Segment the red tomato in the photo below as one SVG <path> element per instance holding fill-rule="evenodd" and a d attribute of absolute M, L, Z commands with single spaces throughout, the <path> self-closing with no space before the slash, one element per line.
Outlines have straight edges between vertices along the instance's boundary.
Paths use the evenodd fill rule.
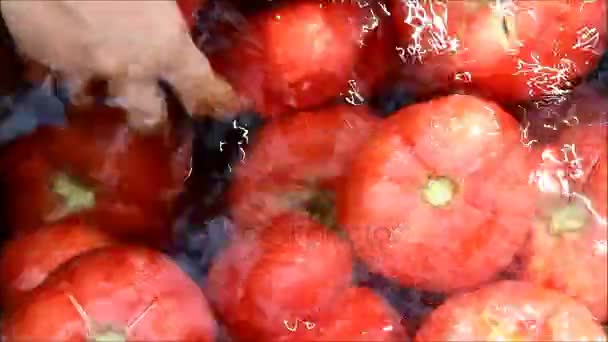
<path fill-rule="evenodd" d="M 49 189 L 49 180 L 53 173 L 53 167 L 44 152 L 42 146 L 48 146 L 49 129 L 40 128 L 30 136 L 20 138 L 11 144 L 3 151 L 1 172 L 7 198 L 11 201 L 5 201 L 7 221 L 10 228 L 17 232 L 34 229 L 44 225 L 43 215 L 53 211 L 56 198 Z"/>
<path fill-rule="evenodd" d="M 472 292 L 450 298 L 430 315 L 415 337 L 415 341 L 444 341 L 448 340 L 461 341 L 606 341 L 606 337 L 601 326 L 593 320 L 592 316 L 586 308 L 569 297 L 559 292 L 538 287 L 524 282 L 510 281 L 502 281 Z"/>
<path fill-rule="evenodd" d="M 525 163 L 525 150 L 519 142 L 520 136 L 517 123 L 511 116 L 493 103 L 465 95 L 452 95 L 405 108 L 382 123 L 358 153 L 338 202 L 338 223 L 349 233 L 357 253 L 375 271 L 392 278 L 407 286 L 434 291 L 450 291 L 477 285 L 492 278 L 495 273 L 508 265 L 525 240 L 533 193 L 528 184 L 529 169 Z"/>
<path fill-rule="evenodd" d="M 599 86 L 588 84 L 582 84 L 574 89 L 568 96 L 567 101 L 560 103 L 537 104 L 531 103 L 527 106 L 518 106 L 518 113 L 521 118 L 522 124 L 526 129 L 522 136 L 527 144 L 534 146 L 539 143 L 544 144 L 553 142 L 557 139 L 561 132 L 573 126 L 579 126 L 593 124 L 597 122 L 608 122 L 608 98 L 605 94 L 605 90 Z"/>
<path fill-rule="evenodd" d="M 32 291 L 25 302 L 2 321 L 2 338 L 7 341 L 22 340 L 86 340 L 189 341 L 213 341 L 216 327 L 206 300 L 198 286 L 170 260 L 159 252 L 137 247 L 107 247 L 83 254 L 62 266 L 39 287 Z"/>
<path fill-rule="evenodd" d="M 396 70 L 401 62 L 395 52 L 395 48 L 396 34 L 386 5 L 379 1 L 362 1 L 357 3 L 362 7 L 363 19 L 361 25 L 361 37 L 359 42 L 360 50 L 358 54 L 358 61 L 354 68 L 352 77 L 348 82 L 348 87 L 342 92 L 346 101 L 350 103 L 361 103 L 367 100 L 367 98 L 374 95 L 383 85 L 382 83 L 389 77 L 389 73 Z"/>
<path fill-rule="evenodd" d="M 333 193 L 339 184 L 356 152 L 375 127 L 378 119 L 370 114 L 369 109 L 364 106 L 339 105 L 315 112 L 301 112 L 292 117 L 279 118 L 263 127 L 245 158 L 244 163 L 236 168 L 236 175 L 228 195 L 231 206 L 231 212 L 236 223 L 241 229 L 256 229 L 265 227 L 272 218 L 286 212 L 296 210 L 310 213 L 324 223 L 330 224 L 333 219 Z"/>
<path fill-rule="evenodd" d="M 526 255 L 522 278 L 543 286 L 558 289 L 585 304 L 599 321 L 608 320 L 608 256 L 607 247 L 608 231 L 607 227 L 608 209 L 608 160 L 608 130 L 606 126 L 595 125 L 574 127 L 564 132 L 555 148 L 546 148 L 542 153 L 542 161 L 534 176 L 539 190 L 539 197 L 533 229 Z"/>
<path fill-rule="evenodd" d="M 189 162 L 190 148 L 188 139 L 178 136 L 177 131 L 169 131 L 157 134 L 140 135 L 128 128 L 122 110 L 107 107 L 76 108 L 69 113 L 69 126 L 43 129 L 30 136 L 23 138 L 8 150 L 3 163 L 3 171 L 11 200 L 8 204 L 10 220 L 15 230 L 29 230 L 60 219 L 75 215 L 124 237 L 144 239 L 156 243 L 168 242 L 173 206 L 177 195 L 182 188 Z"/>
<path fill-rule="evenodd" d="M 500 1 L 443 1 L 393 0 L 392 13 L 401 38 L 400 52 L 407 64 L 404 71 L 425 82 L 419 86 L 442 87 L 449 84 L 454 87 L 472 88 L 501 101 L 516 101 L 539 98 L 553 100 L 560 98 L 570 89 L 577 78 L 593 69 L 606 44 L 607 5 L 605 0 L 590 1 L 584 0 L 560 1 L 530 0 Z"/>
<path fill-rule="evenodd" d="M 360 50 L 358 43 L 365 36 L 362 31 L 363 11 L 353 4 L 339 3 L 328 4 L 311 1 L 291 2 L 279 8 L 261 13 L 251 19 L 245 32 L 236 32 L 234 45 L 224 51 L 210 57 L 214 69 L 225 76 L 236 89 L 254 102 L 256 110 L 265 116 L 279 115 L 289 111 L 309 109 L 323 104 L 339 96 L 348 84 L 357 63 Z"/>
<path fill-rule="evenodd" d="M 69 260 L 87 251 L 117 243 L 108 235 L 95 228 L 80 224 L 63 223 L 42 228 L 10 241 L 4 246 L 0 258 L 0 297 L 2 305 L 6 310 L 12 308 L 22 301 L 26 294 L 39 285 L 46 279 L 47 275 Z"/>
<path fill-rule="evenodd" d="M 294 332 L 292 326 L 301 322 L 311 321 L 315 313 L 331 303 L 334 298 L 349 287 L 352 276 L 352 257 L 349 244 L 334 233 L 304 216 L 291 214 L 278 217 L 272 222 L 270 227 L 258 234 L 249 234 L 238 237 L 228 248 L 219 255 L 217 261 L 210 270 L 208 280 L 208 293 L 210 300 L 228 327 L 231 334 L 243 341 L 258 340 L 273 341 L 290 340 L 297 337 L 302 331 Z"/>
<path fill-rule="evenodd" d="M 332 303 L 330 308 L 325 311 L 313 322 L 314 326 L 309 325 L 311 332 L 316 335 L 308 340 L 322 341 L 409 341 L 407 335 L 402 325 L 398 313 L 393 310 L 389 304 L 371 290 L 363 287 L 352 287 L 344 292 L 341 297 Z"/>

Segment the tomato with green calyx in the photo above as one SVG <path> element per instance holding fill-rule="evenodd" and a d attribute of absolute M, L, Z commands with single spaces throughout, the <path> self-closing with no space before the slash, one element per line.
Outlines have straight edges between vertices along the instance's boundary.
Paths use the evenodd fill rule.
<path fill-rule="evenodd" d="M 30 293 L 25 301 L 2 320 L 2 339 L 6 341 L 33 340 L 143 341 L 213 341 L 216 333 L 216 325 L 208 304 L 200 288 L 174 263 L 166 256 L 154 250 L 129 246 L 100 248 L 78 256 L 62 266 L 49 276 L 45 282 Z"/>
<path fill-rule="evenodd" d="M 557 289 L 575 298 L 587 306 L 598 320 L 605 322 L 608 318 L 608 251 L 607 247 L 608 231 L 607 225 L 608 179 L 608 128 L 597 123 L 589 126 L 574 126 L 564 131 L 554 145 L 538 151 L 539 158 L 534 172 L 538 195 L 536 214 L 529 243 L 525 251 L 524 266 L 521 275 L 522 279 L 544 286 Z"/>
<path fill-rule="evenodd" d="M 291 117 L 282 117 L 270 122 L 262 128 L 244 157 L 243 163 L 235 167 L 235 176 L 228 195 L 231 213 L 239 229 L 246 230 L 263 228 L 276 216 L 289 211 L 306 212 L 328 226 L 335 226 L 334 210 L 335 192 L 348 172 L 348 168 L 358 149 L 364 143 L 379 121 L 367 106 L 338 105 L 312 112 L 300 112 Z"/>
<path fill-rule="evenodd" d="M 383 122 L 357 155 L 337 201 L 338 223 L 348 234 L 353 242 L 355 251 L 373 270 L 397 281 L 406 286 L 432 291 L 449 292 L 478 285 L 493 278 L 496 273 L 508 265 L 525 242 L 533 199 L 533 189 L 528 184 L 527 150 L 521 145 L 518 124 L 510 115 L 493 103 L 472 96 L 453 95 L 406 107 Z"/>
<path fill-rule="evenodd" d="M 206 291 L 213 306 L 227 326 L 231 335 L 241 341 L 284 341 L 310 337 L 311 330 L 305 328 L 297 329 L 293 326 L 309 326 L 319 312 L 332 303 L 344 291 L 350 286 L 352 275 L 352 254 L 349 244 L 335 233 L 301 214 L 287 214 L 274 218 L 268 228 L 258 232 L 238 234 L 232 243 L 219 255 L 215 264 L 211 267 L 206 286 Z"/>
<path fill-rule="evenodd" d="M 142 135 L 127 127 L 126 113 L 118 108 L 95 106 L 91 107 L 72 107 L 68 113 L 68 124 L 64 127 L 46 127 L 12 144 L 3 157 L 2 168 L 3 179 L 11 198 L 7 204 L 10 223 L 14 231 L 26 231 L 70 217 L 78 217 L 122 237 L 163 245 L 169 242 L 172 217 L 177 196 L 182 190 L 190 159 L 189 131 L 180 132 L 176 128 L 167 126 L 161 131 Z"/>
<path fill-rule="evenodd" d="M 564 294 L 554 290 L 545 289 L 525 282 L 511 281 L 500 281 L 471 292 L 453 296 L 431 313 L 417 333 L 415 341 L 551 341 L 606 341 L 606 336 L 602 328 L 593 318 L 590 312 L 578 302 Z"/>
<path fill-rule="evenodd" d="M 0 297 L 3 309 L 10 310 L 18 305 L 29 292 L 42 283 L 49 274 L 66 262 L 75 257 L 91 250 L 119 243 L 115 239 L 100 230 L 90 226 L 76 223 L 62 223 L 41 228 L 12 240 L 5 244 L 0 255 Z"/>

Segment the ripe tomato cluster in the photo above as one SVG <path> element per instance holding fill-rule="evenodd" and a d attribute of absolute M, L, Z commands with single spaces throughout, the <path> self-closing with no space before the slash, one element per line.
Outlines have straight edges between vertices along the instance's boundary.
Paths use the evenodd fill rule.
<path fill-rule="evenodd" d="M 604 0 L 533 0 L 457 1 L 447 0 L 285 1 L 177 0 L 194 36 L 212 64 L 251 105 L 252 113 L 262 121 L 261 127 L 244 127 L 238 121 L 196 125 L 180 119 L 183 109 L 170 108 L 171 120 L 157 132 L 138 132 L 127 126 L 129 113 L 107 104 L 67 105 L 65 125 L 45 126 L 2 147 L 0 162 L 7 240 L 0 249 L 0 335 L 2 340 L 189 341 L 605 341 L 608 318 L 608 84 L 604 84 L 608 66 L 601 56 L 608 54 L 608 2 Z M 238 151 L 228 158 L 216 156 L 230 149 Z M 179 229 L 183 217 L 190 221 L 185 232 Z M 237 131 L 237 142 L 224 139 Z"/>

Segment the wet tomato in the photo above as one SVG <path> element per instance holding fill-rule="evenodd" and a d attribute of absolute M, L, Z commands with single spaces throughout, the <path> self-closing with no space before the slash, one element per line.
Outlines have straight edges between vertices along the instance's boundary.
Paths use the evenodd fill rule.
<path fill-rule="evenodd" d="M 365 12 L 354 4 L 307 1 L 289 2 L 282 6 L 259 14 L 251 18 L 245 27 L 245 31 L 239 30 L 229 47 L 209 57 L 215 70 L 224 75 L 236 89 L 254 102 L 256 110 L 265 116 L 273 116 L 296 110 L 304 110 L 319 106 L 340 96 L 340 92 L 344 91 L 358 62 L 360 52 L 359 41 L 366 36 L 363 27 Z M 381 68 L 385 64 L 380 64 L 376 67 Z"/>
<path fill-rule="evenodd" d="M 141 135 L 128 128 L 124 112 L 114 108 L 97 106 L 88 108 L 72 108 L 69 114 L 69 124 L 64 127 L 45 127 L 30 136 L 24 137 L 8 148 L 3 160 L 3 177 L 11 199 L 8 204 L 9 220 L 15 231 L 27 231 L 72 216 L 77 216 L 126 238 L 139 238 L 156 244 L 168 242 L 173 208 L 177 196 L 182 189 L 185 176 L 189 167 L 190 145 L 186 135 L 181 137 L 176 130 L 171 129 L 155 134 Z"/>
<path fill-rule="evenodd" d="M 300 322 L 311 322 L 315 314 L 331 303 L 338 295 L 349 287 L 352 276 L 352 257 L 349 244 L 337 235 L 303 215 L 287 214 L 274 219 L 269 228 L 257 233 L 240 235 L 219 255 L 208 276 L 207 291 L 210 300 L 233 336 L 243 341 L 279 341 L 292 340 L 306 333 L 306 329 L 296 329 L 292 327 Z"/>
<path fill-rule="evenodd" d="M 331 225 L 333 220 L 333 196 L 357 150 L 376 126 L 378 119 L 370 114 L 370 110 L 365 106 L 338 105 L 314 112 L 300 112 L 291 117 L 282 117 L 270 122 L 262 128 L 245 157 L 244 162 L 236 168 L 234 181 L 228 195 L 233 217 L 238 227 L 242 229 L 253 229 L 264 228 L 273 217 L 285 212 L 295 210 L 309 213 L 323 223 Z"/>
<path fill-rule="evenodd" d="M 7 341 L 26 340 L 37 340 L 152 341 L 214 341 L 216 326 L 206 300 L 200 288 L 167 257 L 159 252 L 137 247 L 107 247 L 88 252 L 73 259 L 59 268 L 40 286 L 31 292 L 25 301 L 2 321 L 2 338 Z"/>
<path fill-rule="evenodd" d="M 521 118 L 522 124 L 525 128 L 522 135 L 527 145 L 536 147 L 537 144 L 547 144 L 552 143 L 557 140 L 561 132 L 575 126 L 582 126 L 592 124 L 599 122 L 608 122 L 608 98 L 605 94 L 605 89 L 591 83 L 578 85 L 568 96 L 566 101 L 557 103 L 529 103 L 525 106 L 520 105 L 515 113 Z"/>
<path fill-rule="evenodd" d="M 556 291 L 537 287 L 529 283 L 513 281 L 504 281 L 489 285 L 476 291 L 455 296 L 449 299 L 429 316 L 415 337 L 415 341 L 533 341 L 606 341 L 605 333 L 586 308 L 566 295 Z"/>
<path fill-rule="evenodd" d="M 382 90 L 383 83 L 392 77 L 391 73 L 398 69 L 401 60 L 395 52 L 396 33 L 388 9 L 381 1 L 367 1 L 358 3 L 361 8 L 363 19 L 361 25 L 361 36 L 359 44 L 358 58 L 351 77 L 347 83 L 347 87 L 341 93 L 348 103 L 360 104 L 367 101 L 370 97 L 375 95 Z"/>
<path fill-rule="evenodd" d="M 373 270 L 398 281 L 404 285 L 432 291 L 450 291 L 477 285 L 492 278 L 496 272 L 508 265 L 525 240 L 533 193 L 528 183 L 529 171 L 526 162 L 527 151 L 520 143 L 520 135 L 517 123 L 510 115 L 493 103 L 466 95 L 452 95 L 427 102 L 406 107 L 383 122 L 358 153 L 337 203 L 339 226 L 349 234 L 356 252 Z"/>
<path fill-rule="evenodd" d="M 0 297 L 3 308 L 9 310 L 14 307 L 33 289 L 40 285 L 52 271 L 71 259 L 87 251 L 118 243 L 107 234 L 95 228 L 77 223 L 61 223 L 41 228 L 12 240 L 5 245 L 0 256 Z"/>
<path fill-rule="evenodd" d="M 326 309 L 311 325 L 302 325 L 314 336 L 306 336 L 309 341 L 404 341 L 409 341 L 399 316 L 390 305 L 368 288 L 360 287 L 353 287 L 347 290 Z"/>
<path fill-rule="evenodd" d="M 392 12 L 402 45 L 399 50 L 405 62 L 404 72 L 415 77 L 421 91 L 423 87 L 440 88 L 447 84 L 457 88 L 473 89 L 495 99 L 509 102 L 533 99 L 555 100 L 568 92 L 579 77 L 593 70 L 605 46 L 608 7 L 605 0 L 590 1 L 584 0 L 562 1 L 449 1 L 393 0 Z"/>
<path fill-rule="evenodd" d="M 547 147 L 538 153 L 542 157 L 538 162 L 534 180 L 539 192 L 536 215 L 521 277 L 526 280 L 540 285 L 560 290 L 586 304 L 597 319 L 605 322 L 608 318 L 608 253 L 607 249 L 608 229 L 606 221 L 608 216 L 607 204 L 608 200 L 608 146 L 608 127 L 597 124 L 589 126 L 576 126 L 564 131 L 553 147 Z"/>
<path fill-rule="evenodd" d="M 20 138 L 6 147 L 2 159 L 2 167 L 0 171 L 2 178 L 2 182 L 6 192 L 5 196 L 12 199 L 4 202 L 6 206 L 6 219 L 12 232 L 20 232 L 37 228 L 44 225 L 43 217 L 45 212 L 51 212 L 55 198 L 48 189 L 48 180 L 53 173 L 53 168 L 47 157 L 42 151 L 41 146 L 47 146 L 49 131 L 45 128 L 39 128 L 35 133 L 27 137 Z M 20 194 L 25 194 L 21 198 Z"/>

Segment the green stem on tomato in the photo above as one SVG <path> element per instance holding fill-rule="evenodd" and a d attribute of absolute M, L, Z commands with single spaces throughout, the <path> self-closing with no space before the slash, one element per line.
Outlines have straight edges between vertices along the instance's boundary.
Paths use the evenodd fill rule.
<path fill-rule="evenodd" d="M 111 329 L 107 329 L 109 330 L 102 331 L 92 336 L 92 342 L 124 342 L 128 341 L 126 336 L 123 332 L 117 331 Z"/>
<path fill-rule="evenodd" d="M 284 198 L 287 202 L 289 207 L 298 210 L 303 211 L 316 221 L 332 229 L 335 229 L 337 224 L 335 214 L 335 196 L 334 192 L 320 188 L 317 186 L 311 186 L 299 191 L 289 192 L 283 195 Z"/>
<path fill-rule="evenodd" d="M 577 232 L 583 230 L 589 219 L 589 212 L 584 206 L 577 202 L 573 202 L 554 211 L 550 219 L 550 232 L 554 235 L 559 235 L 570 232 Z"/>
<path fill-rule="evenodd" d="M 450 204 L 457 190 L 456 184 L 450 179 L 446 177 L 430 177 L 425 184 L 422 189 L 422 197 L 425 202 L 435 207 L 444 207 Z"/>
<path fill-rule="evenodd" d="M 95 207 L 96 200 L 95 197 L 95 192 L 91 189 L 82 184 L 72 177 L 65 173 L 58 173 L 52 181 L 51 187 L 53 192 L 61 197 L 63 205 L 62 212 L 67 215 Z"/>
<path fill-rule="evenodd" d="M 522 337 L 514 327 L 510 327 L 505 324 L 501 319 L 492 315 L 487 309 L 482 312 L 481 317 L 484 322 L 490 330 L 490 334 L 487 336 L 487 340 L 491 341 L 497 340 L 520 341 L 525 341 L 526 339 Z"/>
<path fill-rule="evenodd" d="M 335 230 L 336 226 L 335 199 L 335 194 L 331 191 L 318 189 L 318 190 L 312 192 L 311 196 L 305 203 L 305 209 L 308 214 L 320 223 Z"/>

